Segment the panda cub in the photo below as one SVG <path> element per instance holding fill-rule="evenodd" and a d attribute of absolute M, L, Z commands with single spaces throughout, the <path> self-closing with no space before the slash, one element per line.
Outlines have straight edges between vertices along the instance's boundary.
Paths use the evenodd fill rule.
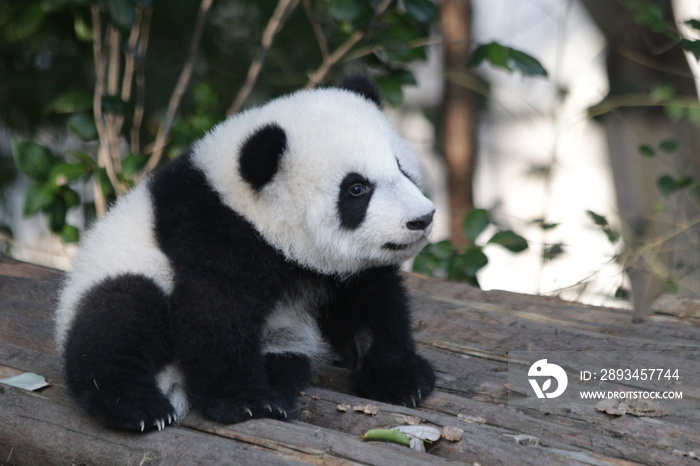
<path fill-rule="evenodd" d="M 162 167 L 121 199 L 87 234 L 62 290 L 56 315 L 57 341 L 70 394 L 88 413 L 114 427 L 140 431 L 164 427 L 182 418 L 190 408 L 213 421 L 233 423 L 259 417 L 286 419 L 300 390 L 310 382 L 312 363 L 327 343 L 348 361 L 357 394 L 376 400 L 413 406 L 432 391 L 436 377 L 430 364 L 417 354 L 411 334 L 407 298 L 397 266 L 416 254 L 427 242 L 435 207 L 420 191 L 417 155 L 388 123 L 374 85 L 363 77 L 350 77 L 338 88 L 300 91 L 227 119 L 194 145 L 191 151 Z"/>

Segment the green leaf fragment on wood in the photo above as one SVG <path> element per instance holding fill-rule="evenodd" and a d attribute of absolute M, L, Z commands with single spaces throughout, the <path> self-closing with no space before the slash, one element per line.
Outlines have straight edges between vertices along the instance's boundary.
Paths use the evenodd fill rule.
<path fill-rule="evenodd" d="M 407 435 L 397 430 L 384 428 L 379 428 L 375 429 L 372 429 L 365 433 L 361 438 L 364 440 L 377 441 L 381 441 L 400 444 L 406 446 L 410 446 L 410 441 Z"/>

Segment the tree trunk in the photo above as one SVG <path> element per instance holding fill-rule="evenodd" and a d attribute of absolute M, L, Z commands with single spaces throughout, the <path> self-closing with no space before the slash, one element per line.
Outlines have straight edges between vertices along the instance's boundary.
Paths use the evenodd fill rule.
<path fill-rule="evenodd" d="M 581 0 L 608 41 L 607 67 L 610 91 L 607 101 L 612 109 L 600 118 L 606 130 L 625 247 L 622 257 L 631 282 L 632 300 L 637 309 L 647 311 L 657 296 L 668 289 L 683 295 L 693 297 L 700 296 L 700 249 L 698 245 L 700 203 L 698 196 L 687 189 L 666 195 L 662 194 L 657 185 L 661 176 L 668 175 L 676 179 L 686 177 L 700 181 L 700 142 L 698 128 L 685 119 L 673 121 L 662 108 L 649 101 L 647 106 L 614 106 L 615 99 L 621 96 L 644 98 L 663 85 L 671 85 L 677 96 L 696 97 L 695 83 L 682 50 L 675 41 L 633 21 L 634 12 L 620 3 L 607 0 Z M 641 157 L 639 147 L 646 144 L 658 154 L 653 157 Z M 658 146 L 662 141 L 674 141 L 678 148 L 667 153 Z M 670 1 L 663 6 L 667 21 L 673 25 L 674 19 Z"/>
<path fill-rule="evenodd" d="M 461 227 L 464 217 L 473 207 L 472 183 L 474 167 L 474 106 L 471 91 L 447 79 L 445 85 L 442 121 L 443 125 L 443 148 L 448 169 L 448 182 L 450 209 L 450 238 L 456 248 L 466 247 L 467 241 Z M 462 71 L 466 70 L 470 54 L 471 16 L 471 0 L 444 0 L 441 9 L 441 22 L 443 31 L 445 76 L 449 76 L 451 71 Z"/>

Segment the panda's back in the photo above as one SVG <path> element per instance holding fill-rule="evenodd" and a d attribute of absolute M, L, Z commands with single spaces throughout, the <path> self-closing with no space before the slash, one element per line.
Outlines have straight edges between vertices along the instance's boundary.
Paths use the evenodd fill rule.
<path fill-rule="evenodd" d="M 129 274 L 144 276 L 152 280 L 167 294 L 172 290 L 173 272 L 167 257 L 158 246 L 154 230 L 154 215 L 148 180 L 131 191 L 112 207 L 106 216 L 87 232 L 81 242 L 81 248 L 73 266 L 64 283 L 56 315 L 56 335 L 58 346 L 62 347 L 80 300 L 86 291 L 108 278 Z"/>

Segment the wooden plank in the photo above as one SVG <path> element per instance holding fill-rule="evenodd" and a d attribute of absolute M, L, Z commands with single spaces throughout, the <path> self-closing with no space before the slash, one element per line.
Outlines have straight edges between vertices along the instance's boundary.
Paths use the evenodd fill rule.
<path fill-rule="evenodd" d="M 61 272 L 0 259 L 0 364 L 14 371 L 31 371 L 45 376 L 52 386 L 35 395 L 6 388 L 0 396 L 0 459 L 11 457 L 10 464 L 56 464 L 84 461 L 88 464 L 154 464 L 235 463 L 259 461 L 268 464 L 285 461 L 313 464 L 437 464 L 441 461 L 475 462 L 481 464 L 629 464 L 698 464 L 700 437 L 700 371 L 684 379 L 684 398 L 692 407 L 671 405 L 667 416 L 655 418 L 610 415 L 597 411 L 593 405 L 573 401 L 567 409 L 543 410 L 525 400 L 517 404 L 508 404 L 515 394 L 508 386 L 508 363 L 525 366 L 508 355 L 514 351 L 557 350 L 610 351 L 612 355 L 625 351 L 644 351 L 648 362 L 666 368 L 674 363 L 663 350 L 683 350 L 690 364 L 699 352 L 700 329 L 691 303 L 676 311 L 671 305 L 641 320 L 628 310 L 591 307 L 550 298 L 534 297 L 502 292 L 485 292 L 472 287 L 411 275 L 406 279 L 415 305 L 416 337 L 422 353 L 433 362 L 438 372 L 437 389 L 420 410 L 375 403 L 352 396 L 348 371 L 328 364 L 318 366 L 311 388 L 301 397 L 295 423 L 261 420 L 225 427 L 190 414 L 182 426 L 140 436 L 106 430 L 85 417 L 67 397 L 61 379 L 61 367 L 53 346 L 51 310 L 60 282 Z M 429 454 L 419 454 L 400 446 L 362 442 L 358 437 L 370 428 L 394 426 L 404 421 L 403 415 L 417 416 L 437 426 L 451 425 L 465 430 L 461 442 L 439 441 Z M 377 416 L 337 411 L 337 403 L 373 404 L 381 408 Z"/>
<path fill-rule="evenodd" d="M 48 401 L 44 396 L 4 386 L 0 395 L 0 458 L 13 465 L 71 465 L 75 464 L 94 465 L 179 465 L 214 464 L 307 464 L 302 455 L 287 454 L 239 442 L 232 442 L 222 438 L 186 429 L 172 429 L 140 435 L 109 431 L 82 416 L 76 415 L 75 407 Z"/>

